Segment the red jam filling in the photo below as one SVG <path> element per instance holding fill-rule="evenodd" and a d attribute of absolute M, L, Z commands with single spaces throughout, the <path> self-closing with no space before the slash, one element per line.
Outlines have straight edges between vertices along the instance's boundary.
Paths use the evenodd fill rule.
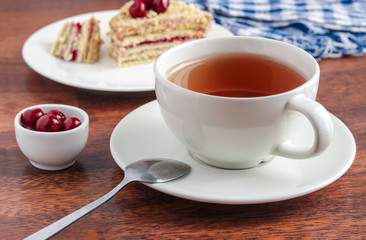
<path fill-rule="evenodd" d="M 149 40 L 141 42 L 141 43 L 134 45 L 130 45 L 125 47 L 126 49 L 129 48 L 142 45 L 153 44 L 164 43 L 168 43 L 178 41 L 186 41 L 195 38 L 187 37 L 176 37 L 172 38 L 166 38 L 154 41 L 149 41 Z"/>
<path fill-rule="evenodd" d="M 78 51 L 76 50 L 72 50 L 71 54 L 72 52 L 72 57 L 71 61 L 76 61 L 76 60 L 78 56 Z"/>
<path fill-rule="evenodd" d="M 80 34 L 81 33 L 82 23 L 81 25 L 78 21 L 78 23 L 76 23 L 77 30 L 77 34 Z"/>

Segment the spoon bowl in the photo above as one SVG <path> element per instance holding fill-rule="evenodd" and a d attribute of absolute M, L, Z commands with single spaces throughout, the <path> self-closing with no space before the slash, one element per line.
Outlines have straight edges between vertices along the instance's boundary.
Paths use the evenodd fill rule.
<path fill-rule="evenodd" d="M 165 182 L 173 180 L 182 176 L 186 174 L 190 171 L 190 167 L 188 164 L 178 161 L 170 159 L 164 159 L 149 159 L 137 161 L 130 164 L 126 166 L 125 170 L 125 179 L 128 179 L 132 181 L 139 181 L 149 183 L 154 183 Z"/>
<path fill-rule="evenodd" d="M 127 165 L 124 170 L 125 174 L 124 179 L 113 189 L 102 197 L 87 205 L 70 214 L 35 233 L 24 239 L 27 240 L 35 240 L 46 239 L 52 236 L 74 222 L 92 211 L 110 199 L 129 183 L 135 181 L 150 183 L 160 183 L 170 181 L 181 177 L 190 172 L 191 168 L 189 165 L 172 159 L 144 159 Z"/>

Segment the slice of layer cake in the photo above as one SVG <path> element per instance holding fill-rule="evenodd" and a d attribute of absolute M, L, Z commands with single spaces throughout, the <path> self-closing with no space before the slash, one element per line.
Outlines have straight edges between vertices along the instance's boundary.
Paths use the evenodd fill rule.
<path fill-rule="evenodd" d="M 93 63 L 97 61 L 99 57 L 100 46 L 103 42 L 100 37 L 99 21 L 92 17 L 92 18 L 82 23 L 77 23 L 71 22 L 65 23 L 61 29 L 57 38 L 50 50 L 50 53 L 56 57 L 61 59 L 65 61 L 77 62 L 82 63 Z"/>
<path fill-rule="evenodd" d="M 213 18 L 211 14 L 200 10 L 196 8 L 191 4 L 188 5 L 183 2 L 175 1 L 171 1 L 165 12 L 159 13 L 155 10 L 150 9 L 141 17 L 131 17 L 131 5 L 137 2 L 129 1 L 120 10 L 119 14 L 112 18 L 109 23 L 110 27 L 110 32 L 106 33 L 111 37 L 111 42 L 108 48 L 109 54 L 111 58 L 117 66 L 122 67 L 137 64 L 152 62 L 164 51 L 174 46 L 187 41 L 206 37 L 210 29 Z"/>

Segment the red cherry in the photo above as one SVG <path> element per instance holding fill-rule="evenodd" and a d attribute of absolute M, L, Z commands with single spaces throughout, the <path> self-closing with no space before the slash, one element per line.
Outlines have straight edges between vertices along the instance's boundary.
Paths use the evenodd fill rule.
<path fill-rule="evenodd" d="M 44 115 L 43 111 L 39 108 L 35 108 L 33 109 L 29 109 L 23 112 L 21 116 L 21 120 L 24 124 L 28 126 L 28 125 L 32 125 L 34 126 L 39 118 Z"/>
<path fill-rule="evenodd" d="M 130 6 L 129 10 L 129 14 L 130 12 L 131 17 L 136 18 L 141 17 L 145 17 L 146 15 L 146 7 L 145 3 L 141 0 L 137 0 Z"/>
<path fill-rule="evenodd" d="M 77 118 L 75 117 L 71 117 L 67 119 L 66 119 L 63 124 L 63 130 L 65 131 L 73 129 L 81 125 L 81 121 Z"/>
<path fill-rule="evenodd" d="M 35 131 L 36 129 L 34 125 L 27 125 L 29 126 L 25 126 L 25 128 L 31 130 Z"/>
<path fill-rule="evenodd" d="M 52 115 L 56 117 L 62 122 L 64 122 L 66 120 L 66 116 L 61 111 L 57 110 L 52 109 L 54 110 L 50 110 L 45 114 L 50 115 Z"/>
<path fill-rule="evenodd" d="M 159 13 L 164 13 L 167 9 L 169 5 L 169 0 L 152 0 L 152 2 L 151 9 L 156 12 Z"/>
<path fill-rule="evenodd" d="M 48 132 L 53 132 L 60 131 L 62 127 L 62 124 L 60 120 L 56 117 L 52 115 L 44 115 L 40 118 L 39 118 L 36 124 L 36 129 L 37 131 Z"/>
<path fill-rule="evenodd" d="M 146 10 L 150 9 L 152 4 L 152 1 L 154 0 L 141 0 L 145 3 L 146 9 Z"/>

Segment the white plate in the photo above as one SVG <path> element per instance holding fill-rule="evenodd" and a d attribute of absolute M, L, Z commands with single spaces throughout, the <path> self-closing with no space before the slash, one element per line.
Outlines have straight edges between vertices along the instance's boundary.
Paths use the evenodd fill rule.
<path fill-rule="evenodd" d="M 277 157 L 267 164 L 256 168 L 241 170 L 228 170 L 212 167 L 196 161 L 190 157 L 183 145 L 178 142 L 170 133 L 163 120 L 156 100 L 136 109 L 121 120 L 112 133 L 110 141 L 110 147 L 113 158 L 122 169 L 130 163 L 142 159 L 154 157 L 172 158 L 187 163 L 192 166 L 192 171 L 187 176 L 171 182 L 146 185 L 159 191 L 176 196 L 197 201 L 226 204 L 249 204 L 271 202 L 295 198 L 318 190 L 330 184 L 342 176 L 350 167 L 354 159 L 356 151 L 355 141 L 350 131 L 339 119 L 332 115 L 335 131 L 334 139 L 328 149 L 319 156 L 304 160 L 295 160 Z M 310 125 L 306 125 L 294 140 L 300 144 L 312 140 L 312 132 Z"/>
<path fill-rule="evenodd" d="M 23 46 L 22 52 L 23 58 L 28 66 L 38 73 L 50 79 L 63 84 L 75 87 L 92 90 L 118 92 L 126 92 L 149 91 L 154 90 L 154 86 L 153 63 L 121 68 L 116 67 L 109 58 L 107 51 L 107 47 L 110 41 L 106 34 L 109 30 L 109 20 L 118 13 L 118 10 L 110 10 L 108 11 L 103 11 L 83 14 L 66 18 L 48 25 L 40 29 L 31 35 L 26 41 Z M 92 64 L 86 64 L 67 62 L 61 60 L 49 54 L 49 50 L 56 38 L 63 24 L 70 21 L 85 21 L 92 16 L 101 21 L 100 25 L 101 31 L 101 38 L 105 41 L 101 48 L 100 57 L 99 62 Z M 233 34 L 228 30 L 219 25 L 215 24 L 207 37 L 213 37 L 232 36 Z"/>

